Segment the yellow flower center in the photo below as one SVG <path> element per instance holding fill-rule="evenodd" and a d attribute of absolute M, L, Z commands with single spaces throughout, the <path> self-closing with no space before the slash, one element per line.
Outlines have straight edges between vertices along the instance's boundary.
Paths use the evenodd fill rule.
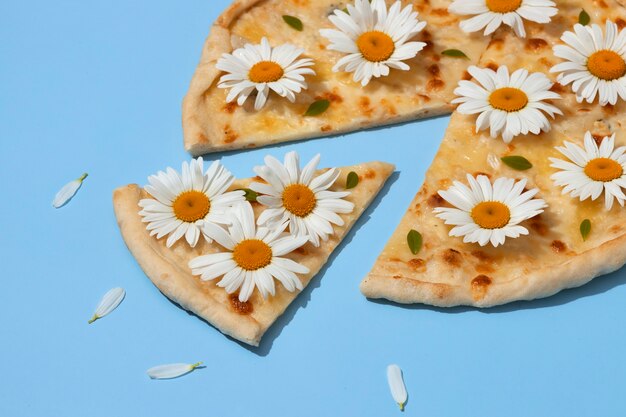
<path fill-rule="evenodd" d="M 242 241 L 236 245 L 233 251 L 233 259 L 242 269 L 252 271 L 267 267 L 271 262 L 273 254 L 270 246 L 261 240 L 257 239 L 248 239 Z"/>
<path fill-rule="evenodd" d="M 617 53 L 610 50 L 601 50 L 592 54 L 588 59 L 587 66 L 590 73 L 601 79 L 609 81 L 620 78 L 626 74 L 626 61 Z"/>
<path fill-rule="evenodd" d="M 392 38 L 388 35 L 379 31 L 369 31 L 360 35 L 356 42 L 357 46 L 366 60 L 373 62 L 379 62 L 387 60 L 392 55 L 395 50 L 395 44 Z"/>
<path fill-rule="evenodd" d="M 594 181 L 608 182 L 621 177 L 623 173 L 623 167 L 616 161 L 609 158 L 595 158 L 588 162 L 584 169 L 585 174 Z"/>
<path fill-rule="evenodd" d="M 282 78 L 284 74 L 284 71 L 282 67 L 276 63 L 271 61 L 261 61 L 252 66 L 249 72 L 249 78 L 251 82 L 258 83 L 267 83 L 276 81 Z"/>
<path fill-rule="evenodd" d="M 486 0 L 486 4 L 489 10 L 495 13 L 507 13 L 512 12 L 516 10 L 521 6 L 522 0 Z"/>
<path fill-rule="evenodd" d="M 175 216 L 179 219 L 185 222 L 194 222 L 204 218 L 209 213 L 211 205 L 209 198 L 203 193 L 199 191 L 192 190 L 181 193 L 174 201 L 172 206 Z"/>
<path fill-rule="evenodd" d="M 494 108 L 508 112 L 515 112 L 524 108 L 528 103 L 528 96 L 520 89 L 508 87 L 505 87 L 494 90 L 489 97 L 489 102 Z"/>
<path fill-rule="evenodd" d="M 299 217 L 306 217 L 315 209 L 317 202 L 315 195 L 310 188 L 302 184 L 293 184 L 286 187 L 285 188 L 282 195 L 283 205 L 286 210 Z"/>
<path fill-rule="evenodd" d="M 507 225 L 510 220 L 510 211 L 507 205 L 496 201 L 486 201 L 478 204 L 471 210 L 471 216 L 475 223 L 484 229 L 498 229 Z"/>

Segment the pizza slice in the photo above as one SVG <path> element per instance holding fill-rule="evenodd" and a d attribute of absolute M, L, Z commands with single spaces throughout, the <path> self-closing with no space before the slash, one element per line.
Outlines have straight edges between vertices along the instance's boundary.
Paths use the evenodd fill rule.
<path fill-rule="evenodd" d="M 461 83 L 457 90 L 459 107 L 452 117 L 444 139 L 421 188 L 369 274 L 361 284 L 361 292 L 369 298 L 384 298 L 401 303 L 422 303 L 446 307 L 460 305 L 488 307 L 518 300 L 527 300 L 549 296 L 561 290 L 582 285 L 595 277 L 619 269 L 626 261 L 626 210 L 624 206 L 626 179 L 626 102 L 626 52 L 626 33 L 618 22 L 624 22 L 624 9 L 613 1 L 592 8 L 585 2 L 559 3 L 559 14 L 545 32 L 535 27 L 529 27 L 530 37 L 524 40 L 508 35 L 495 37 L 481 60 L 481 68 L 469 68 L 477 79 Z M 592 18 L 589 26 L 576 25 L 583 6 Z"/>
<path fill-rule="evenodd" d="M 289 153 L 284 164 L 271 157 L 267 157 L 265 166 L 255 167 L 258 177 L 237 180 L 216 161 L 205 172 L 201 158 L 184 165 L 181 174 L 170 168 L 149 178 L 150 184 L 144 188 L 133 184 L 115 190 L 113 198 L 115 212 L 120 229 L 127 246 L 145 273 L 165 296 L 208 322 L 225 334 L 247 344 L 258 346 L 263 335 L 318 272 L 391 175 L 394 166 L 381 162 L 372 162 L 326 170 L 316 170 L 319 155 L 301 170 L 296 153 Z"/>
<path fill-rule="evenodd" d="M 469 64 L 477 62 L 489 39 L 480 32 L 465 33 L 458 25 L 465 16 L 448 13 L 451 0 L 440 0 L 404 2 L 356 0 L 347 1 L 327 0 L 240 0 L 233 3 L 215 22 L 202 50 L 202 55 L 183 103 L 184 148 L 194 155 L 226 150 L 264 146 L 273 143 L 330 135 L 449 113 L 452 109 L 453 89 Z M 346 37 L 340 30 L 360 22 L 377 9 L 386 16 L 387 27 L 394 28 L 393 39 L 385 33 L 382 24 L 360 34 L 352 46 L 345 47 Z M 348 54 L 340 51 L 358 47 L 364 53 Z"/>

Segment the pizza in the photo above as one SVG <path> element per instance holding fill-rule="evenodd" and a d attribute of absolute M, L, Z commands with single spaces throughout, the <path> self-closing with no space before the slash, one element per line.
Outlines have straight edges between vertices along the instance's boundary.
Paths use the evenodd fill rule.
<path fill-rule="evenodd" d="M 381 162 L 371 162 L 338 168 L 316 170 L 319 156 L 301 168 L 297 155 L 292 152 L 286 155 L 284 164 L 272 157 L 266 157 L 266 164 L 255 168 L 258 177 L 237 180 L 220 162 L 213 162 L 207 170 L 201 158 L 184 164 L 180 172 L 171 168 L 149 177 L 149 184 L 143 187 L 133 184 L 116 189 L 113 195 L 115 213 L 120 230 L 128 248 L 146 274 L 163 294 L 182 307 L 208 322 L 225 334 L 246 344 L 258 346 L 263 335 L 320 270 L 356 221 L 372 201 L 393 171 L 394 166 Z"/>
<path fill-rule="evenodd" d="M 460 305 L 488 307 L 518 300 L 528 300 L 549 296 L 564 289 L 579 286 L 598 276 L 619 269 L 626 261 L 626 213 L 624 207 L 626 125 L 625 80 L 626 10 L 616 2 L 603 0 L 597 2 L 571 1 L 558 3 L 559 12 L 548 26 L 526 25 L 528 35 L 525 39 L 503 31 L 494 36 L 477 66 L 468 70 L 477 78 L 460 82 L 456 91 L 458 107 L 453 114 L 440 148 L 419 191 L 370 272 L 361 283 L 361 291 L 366 297 L 387 299 L 402 303 L 422 303 L 445 307 Z M 591 21 L 581 19 L 583 8 Z"/>
<path fill-rule="evenodd" d="M 450 113 L 454 87 L 465 74 L 466 66 L 478 61 L 490 38 L 479 32 L 466 33 L 458 26 L 463 16 L 448 12 L 451 1 L 443 0 L 390 2 L 358 0 L 354 2 L 331 0 L 237 0 L 215 22 L 204 45 L 201 58 L 183 102 L 184 148 L 194 155 L 227 150 L 265 146 L 269 144 L 330 135 Z M 365 54 L 347 55 L 341 51 L 341 21 L 349 16 L 357 21 L 372 8 L 384 9 L 391 26 L 400 27 L 402 39 L 394 41 L 375 27 L 358 36 Z M 348 60 L 372 59 L 373 69 L 361 66 L 351 72 L 358 62 Z M 272 50 L 284 58 L 278 66 L 270 60 Z M 274 89 L 266 87 L 276 81 Z"/>

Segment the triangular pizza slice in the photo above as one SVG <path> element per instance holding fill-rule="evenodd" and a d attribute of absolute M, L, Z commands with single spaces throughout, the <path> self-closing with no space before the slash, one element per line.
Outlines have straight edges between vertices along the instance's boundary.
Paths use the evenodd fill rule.
<path fill-rule="evenodd" d="M 236 0 L 215 22 L 202 50 L 202 55 L 183 103 L 184 148 L 194 155 L 231 149 L 258 147 L 274 143 L 331 135 L 383 125 L 451 113 L 452 91 L 470 63 L 476 63 L 491 38 L 480 31 L 464 33 L 458 23 L 466 17 L 449 13 L 450 0 L 413 1 L 409 2 L 353 0 L 347 1 L 325 0 Z M 336 72 L 332 69 L 344 59 L 356 58 L 338 50 L 340 46 L 333 46 L 333 40 L 346 40 L 336 32 L 352 23 L 340 23 L 351 18 L 359 22 L 369 9 L 385 7 L 387 17 L 394 15 L 392 23 L 376 26 L 358 36 L 357 43 L 374 67 L 371 71 L 365 66 L 354 69 L 359 62 L 348 63 Z M 251 86 L 253 81 L 260 89 L 264 81 L 269 82 L 262 93 Z M 273 87 L 271 82 L 281 76 L 286 80 Z M 391 61 L 388 65 L 381 61 L 385 56 Z M 224 54 L 234 55 L 224 61 Z M 415 17 L 406 12 L 420 13 Z"/>
<path fill-rule="evenodd" d="M 566 288 L 580 286 L 595 277 L 616 270 L 626 262 L 626 210 L 624 206 L 626 179 L 626 109 L 624 84 L 626 79 L 624 9 L 612 1 L 593 8 L 586 2 L 559 2 L 559 14 L 546 32 L 530 29 L 532 42 L 511 36 L 495 38 L 481 60 L 482 69 L 469 70 L 480 79 L 462 84 L 456 92 L 473 98 L 460 100 L 461 104 L 453 115 L 440 148 L 418 193 L 369 274 L 361 284 L 362 293 L 369 298 L 384 298 L 402 303 L 422 303 L 446 307 L 460 305 L 487 307 L 514 301 L 546 297 Z M 536 111 L 521 114 L 523 106 L 543 110 L 556 106 L 563 113 L 554 120 L 544 113 L 552 130 L 518 135 L 521 124 L 540 126 L 543 120 Z M 492 105 L 509 112 L 503 129 L 496 111 L 478 116 Z M 583 6 L 592 18 L 588 26 L 576 25 Z M 553 97 L 553 93 L 559 93 L 563 99 L 535 100 L 532 96 Z M 510 68 L 510 84 L 504 81 L 503 64 Z M 532 80 L 516 70 L 521 68 L 536 74 Z M 518 92 L 532 86 L 526 97 Z M 578 102 L 571 88 L 577 88 Z M 569 64 L 565 58 L 579 60 Z M 482 104 L 477 101 L 483 96 L 487 97 Z"/>
<path fill-rule="evenodd" d="M 292 212 L 302 215 L 286 229 L 284 225 L 270 226 L 261 231 L 261 226 L 255 226 L 254 218 L 263 222 L 273 215 L 280 214 L 278 209 L 265 207 L 272 204 L 271 185 L 261 179 L 267 178 L 281 184 L 288 184 L 290 180 L 280 177 L 282 172 L 299 172 L 293 158 L 288 158 L 284 169 L 272 158 L 269 165 L 278 174 L 256 169 L 261 177 L 235 180 L 231 185 L 223 167 L 212 166 L 204 177 L 200 174 L 193 180 L 194 163 L 184 166 L 180 177 L 171 169 L 152 177 L 146 190 L 135 184 L 115 189 L 113 199 L 115 212 L 120 229 L 127 246 L 145 273 L 165 296 L 210 323 L 222 332 L 244 343 L 258 346 L 263 335 L 318 272 L 383 186 L 393 171 L 393 165 L 381 162 L 372 162 L 328 170 L 311 170 L 317 163 L 309 164 L 301 172 L 301 178 L 315 193 L 315 205 L 310 205 L 308 190 L 298 184 L 284 187 L 284 201 L 290 200 Z M 245 216 L 229 227 L 214 224 L 196 227 L 199 223 L 189 223 L 189 228 L 173 229 L 164 219 L 170 216 L 176 226 L 181 224 L 180 218 L 192 221 L 199 217 L 216 220 L 238 211 L 237 207 L 219 211 L 219 206 L 243 195 L 241 190 L 246 190 L 248 202 L 238 203 L 242 207 L 252 207 L 247 220 Z M 202 194 L 191 190 L 199 190 L 209 196 L 217 214 L 208 214 L 201 204 Z M 175 187 L 181 177 L 180 188 L 187 191 L 176 196 L 163 188 Z M 297 238 L 290 235 L 294 228 L 307 232 L 318 230 L 318 235 L 303 233 Z M 240 269 L 241 282 L 237 283 L 236 268 Z M 305 212 L 314 210 L 315 216 L 304 217 Z M 202 186 L 202 181 L 211 181 L 213 185 Z M 213 238 L 211 242 L 203 237 L 205 233 Z M 259 191 L 258 196 L 249 186 Z M 174 218 L 167 213 L 173 210 Z"/>

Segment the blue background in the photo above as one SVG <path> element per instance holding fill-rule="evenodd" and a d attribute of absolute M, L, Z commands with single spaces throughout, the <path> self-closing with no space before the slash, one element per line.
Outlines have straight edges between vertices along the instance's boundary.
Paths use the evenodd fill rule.
<path fill-rule="evenodd" d="M 52 417 L 57 416 L 386 416 L 401 415 L 388 392 L 385 369 L 389 362 L 402 366 L 409 395 L 405 416 L 625 416 L 625 270 L 543 300 L 516 303 L 483 311 L 461 308 L 446 310 L 420 306 L 402 307 L 364 299 L 357 288 L 413 197 L 444 133 L 447 117 L 332 138 L 223 155 L 223 162 L 238 176 L 249 176 L 268 151 L 280 157 L 294 148 L 306 158 L 321 150 L 325 166 L 344 165 L 378 159 L 394 162 L 399 170 L 324 269 L 269 332 L 260 349 L 245 348 L 165 299 L 144 275 L 124 245 L 114 219 L 110 195 L 115 187 L 132 182 L 144 183 L 148 175 L 169 165 L 177 167 L 187 156 L 182 148 L 180 107 L 210 24 L 231 0 L 177 1 L 70 1 L 2 2 L 0 8 L 0 172 L 3 184 L 0 211 L 1 280 L 0 303 L 0 416 Z M 207 367 L 177 380 L 152 381 L 144 373 L 149 367 L 163 363 L 204 361 Z M 90 326 L 86 323 L 103 293 L 115 286 L 127 288 L 126 300 L 109 316 Z M 54 211 L 50 202 L 60 186 L 84 172 L 90 174 L 76 198 L 65 207 Z"/>

